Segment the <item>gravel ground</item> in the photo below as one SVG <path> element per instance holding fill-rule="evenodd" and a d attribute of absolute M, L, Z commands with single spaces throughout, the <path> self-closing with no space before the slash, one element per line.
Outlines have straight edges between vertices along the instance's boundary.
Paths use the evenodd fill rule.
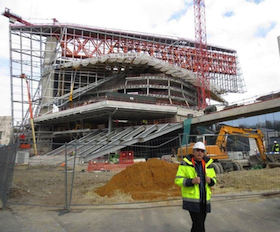
<path fill-rule="evenodd" d="M 65 204 L 65 172 L 63 167 L 45 166 L 16 166 L 13 179 L 13 183 L 8 202 L 13 203 L 43 205 L 61 205 Z M 112 196 L 100 196 L 95 192 L 98 188 L 106 186 L 114 175 L 120 175 L 125 171 L 113 172 L 86 172 L 86 166 L 77 166 L 74 179 L 72 177 L 73 172 L 70 168 L 67 172 L 67 197 L 69 203 L 70 195 L 72 204 L 101 204 L 137 202 L 137 199 L 133 199 L 129 193 L 126 193 L 117 188 Z M 226 173 L 217 175 L 218 183 L 212 189 L 213 195 L 227 194 L 225 195 L 244 193 L 256 193 L 265 191 L 270 192 L 280 191 L 280 168 L 274 168 L 272 169 L 246 170 Z M 180 190 L 171 185 L 169 189 L 164 190 L 166 196 L 158 189 L 149 189 L 148 193 L 154 196 L 152 201 L 167 199 L 178 199 L 180 196 Z M 74 188 L 71 196 L 70 187 L 73 179 Z M 141 182 L 141 179 L 130 181 L 133 182 Z M 135 177 L 140 176 L 136 172 Z M 171 175 L 176 175 L 176 173 L 171 173 Z M 142 199 L 146 201 L 149 199 Z"/>

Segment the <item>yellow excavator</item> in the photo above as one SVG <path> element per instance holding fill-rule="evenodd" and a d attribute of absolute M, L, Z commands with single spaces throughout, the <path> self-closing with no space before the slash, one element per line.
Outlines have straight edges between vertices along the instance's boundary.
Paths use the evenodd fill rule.
<path fill-rule="evenodd" d="M 206 155 L 212 158 L 214 161 L 213 165 L 217 174 L 222 173 L 225 171 L 238 171 L 243 169 L 243 164 L 237 160 L 231 159 L 228 154 L 227 147 L 228 136 L 231 135 L 238 137 L 240 136 L 242 137 L 251 138 L 255 140 L 258 151 L 255 152 L 256 154 L 248 156 L 246 164 L 251 167 L 253 166 L 260 165 L 263 167 L 267 166 L 268 162 L 273 162 L 273 160 L 267 158 L 267 154 L 264 139 L 264 135 L 260 129 L 256 129 L 242 128 L 225 125 L 221 125 L 214 145 L 208 145 L 207 142 L 206 136 L 199 136 L 206 145 Z M 186 146 L 178 148 L 177 153 L 177 159 L 180 161 L 185 156 L 192 153 L 194 143 L 190 143 Z"/>

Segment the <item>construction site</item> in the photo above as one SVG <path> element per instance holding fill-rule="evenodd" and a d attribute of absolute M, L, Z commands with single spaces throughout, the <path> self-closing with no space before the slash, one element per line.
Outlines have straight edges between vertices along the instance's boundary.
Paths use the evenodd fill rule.
<path fill-rule="evenodd" d="M 103 28 L 91 28 L 80 25 L 74 25 L 60 24 L 55 18 L 51 24 L 32 24 L 6 9 L 3 15 L 16 22 L 10 25 L 11 76 L 12 90 L 12 114 L 15 132 L 22 136 L 20 141 L 32 144 L 32 132 L 29 117 L 33 118 L 37 145 L 37 151 L 32 150 L 33 155 L 45 154 L 53 150 L 57 143 L 67 143 L 75 139 L 79 139 L 95 131 L 96 136 L 102 130 L 111 133 L 122 127 L 130 128 L 134 130 L 133 126 L 146 125 L 145 133 L 149 134 L 148 130 L 153 125 L 170 125 L 174 123 L 181 122 L 190 117 L 200 116 L 212 100 L 217 102 L 227 104 L 221 95 L 225 93 L 243 93 L 246 89 L 236 51 L 232 49 L 208 45 L 204 48 L 205 42 L 201 42 L 201 48 L 196 47 L 196 41 L 124 31 L 110 30 Z M 32 107 L 32 115 L 30 115 L 28 93 Z M 162 129 L 158 136 L 164 135 L 166 130 Z"/>
<path fill-rule="evenodd" d="M 139 32 L 63 23 L 54 17 L 49 23 L 35 23 L 6 8 L 1 15 L 9 19 L 10 84 L 11 88 L 11 116 L 0 117 L 0 163 L 4 168 L 0 168 L 0 208 L 12 209 L 16 222 L 11 220 L 11 215 L 0 217 L 0 231 L 88 231 L 89 225 L 96 231 L 179 231 L 191 224 L 181 212 L 182 196 L 180 187 L 174 183 L 178 168 L 185 156 L 192 154 L 194 142 L 201 141 L 205 145 L 206 155 L 213 159 L 212 166 L 216 174 L 217 183 L 211 189 L 215 212 L 211 226 L 213 231 L 247 231 L 248 225 L 255 231 L 278 231 L 279 213 L 280 154 L 273 147 L 280 142 L 280 92 L 259 96 L 254 102 L 230 105 L 223 97 L 228 93 L 246 93 L 246 87 L 236 49 L 207 43 L 204 1 L 194 1 L 195 40 Z M 70 210 L 79 214 L 71 217 Z M 231 218 L 231 224 L 222 218 Z M 42 223 L 42 218 L 46 219 L 46 224 Z M 6 226 L 10 223 L 14 228 Z M 267 223 L 262 223 L 265 218 Z"/>
<path fill-rule="evenodd" d="M 245 93 L 246 87 L 236 50 L 207 43 L 205 25 L 203 21 L 203 10 L 197 8 L 195 40 L 136 32 L 61 23 L 55 17 L 49 24 L 41 24 L 28 21 L 6 8 L 2 15 L 9 18 L 11 103 L 11 120 L 11 132 L 7 133 L 13 145 L 0 150 L 2 156 L 12 157 L 8 163 L 14 161 L 11 178 L 6 180 L 8 197 L 3 190 L 0 195 L 4 204 L 16 204 L 62 207 L 68 211 L 72 207 L 79 207 L 149 202 L 171 204 L 181 199 L 180 188 L 174 184 L 174 178 L 182 157 L 191 153 L 194 142 L 201 141 L 206 145 L 207 155 L 213 159 L 218 181 L 211 191 L 216 199 L 222 196 L 243 196 L 271 194 L 279 194 L 279 171 L 280 155 L 271 148 L 274 142 L 280 142 L 279 133 L 280 129 L 279 112 L 280 108 L 279 93 L 260 97 L 251 105 L 229 105 L 223 96 L 228 93 Z M 252 117 L 263 117 L 263 120 L 250 125 L 246 119 L 253 123 Z M 244 119 L 238 126 L 232 126 L 232 121 Z M 273 114 L 273 119 L 262 115 Z M 216 106 L 223 106 L 221 111 Z M 247 124 L 251 128 L 243 128 Z"/>

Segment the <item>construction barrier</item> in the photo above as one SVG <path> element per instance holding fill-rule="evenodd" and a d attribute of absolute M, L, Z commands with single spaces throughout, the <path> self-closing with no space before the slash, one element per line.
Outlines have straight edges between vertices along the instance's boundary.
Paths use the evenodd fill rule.
<path fill-rule="evenodd" d="M 98 160 L 90 161 L 88 163 L 88 169 L 86 169 L 90 172 L 95 171 L 105 171 L 116 170 L 116 169 L 120 170 L 124 169 L 129 166 L 133 164 L 134 164 L 134 151 L 121 151 L 119 156 L 118 163 L 112 164 L 113 163 L 103 162 L 98 162 Z"/>
<path fill-rule="evenodd" d="M 133 165 L 133 163 L 119 164 L 102 163 L 97 163 L 93 161 L 89 161 L 87 170 L 88 172 L 99 171 L 109 171 L 114 170 L 114 171 L 118 170 L 122 170 L 128 167 L 129 166 Z"/>
<path fill-rule="evenodd" d="M 122 164 L 133 164 L 134 162 L 134 152 L 132 151 L 122 151 L 119 158 L 119 163 Z"/>

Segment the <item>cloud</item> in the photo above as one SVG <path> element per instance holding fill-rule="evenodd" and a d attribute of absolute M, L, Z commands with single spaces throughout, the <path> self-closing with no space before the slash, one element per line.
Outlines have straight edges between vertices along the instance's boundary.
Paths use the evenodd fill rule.
<path fill-rule="evenodd" d="M 226 17 L 230 17 L 234 16 L 234 12 L 232 11 L 228 11 L 224 13 L 223 16 Z"/>
<path fill-rule="evenodd" d="M 258 27 L 254 34 L 255 37 L 262 37 L 262 38 L 266 37 L 268 33 L 274 29 L 277 23 L 275 22 L 269 22 L 271 23 L 267 23 L 267 25 L 261 26 Z"/>
<path fill-rule="evenodd" d="M 246 0 L 247 2 L 251 2 L 257 4 L 258 4 L 265 1 L 266 0 Z"/>
<path fill-rule="evenodd" d="M 191 3 L 185 2 L 184 6 L 178 11 L 175 11 L 171 16 L 169 20 L 168 18 L 168 22 L 173 21 L 171 20 L 176 20 L 176 21 L 183 17 L 192 6 L 193 8 L 193 4 Z"/>

